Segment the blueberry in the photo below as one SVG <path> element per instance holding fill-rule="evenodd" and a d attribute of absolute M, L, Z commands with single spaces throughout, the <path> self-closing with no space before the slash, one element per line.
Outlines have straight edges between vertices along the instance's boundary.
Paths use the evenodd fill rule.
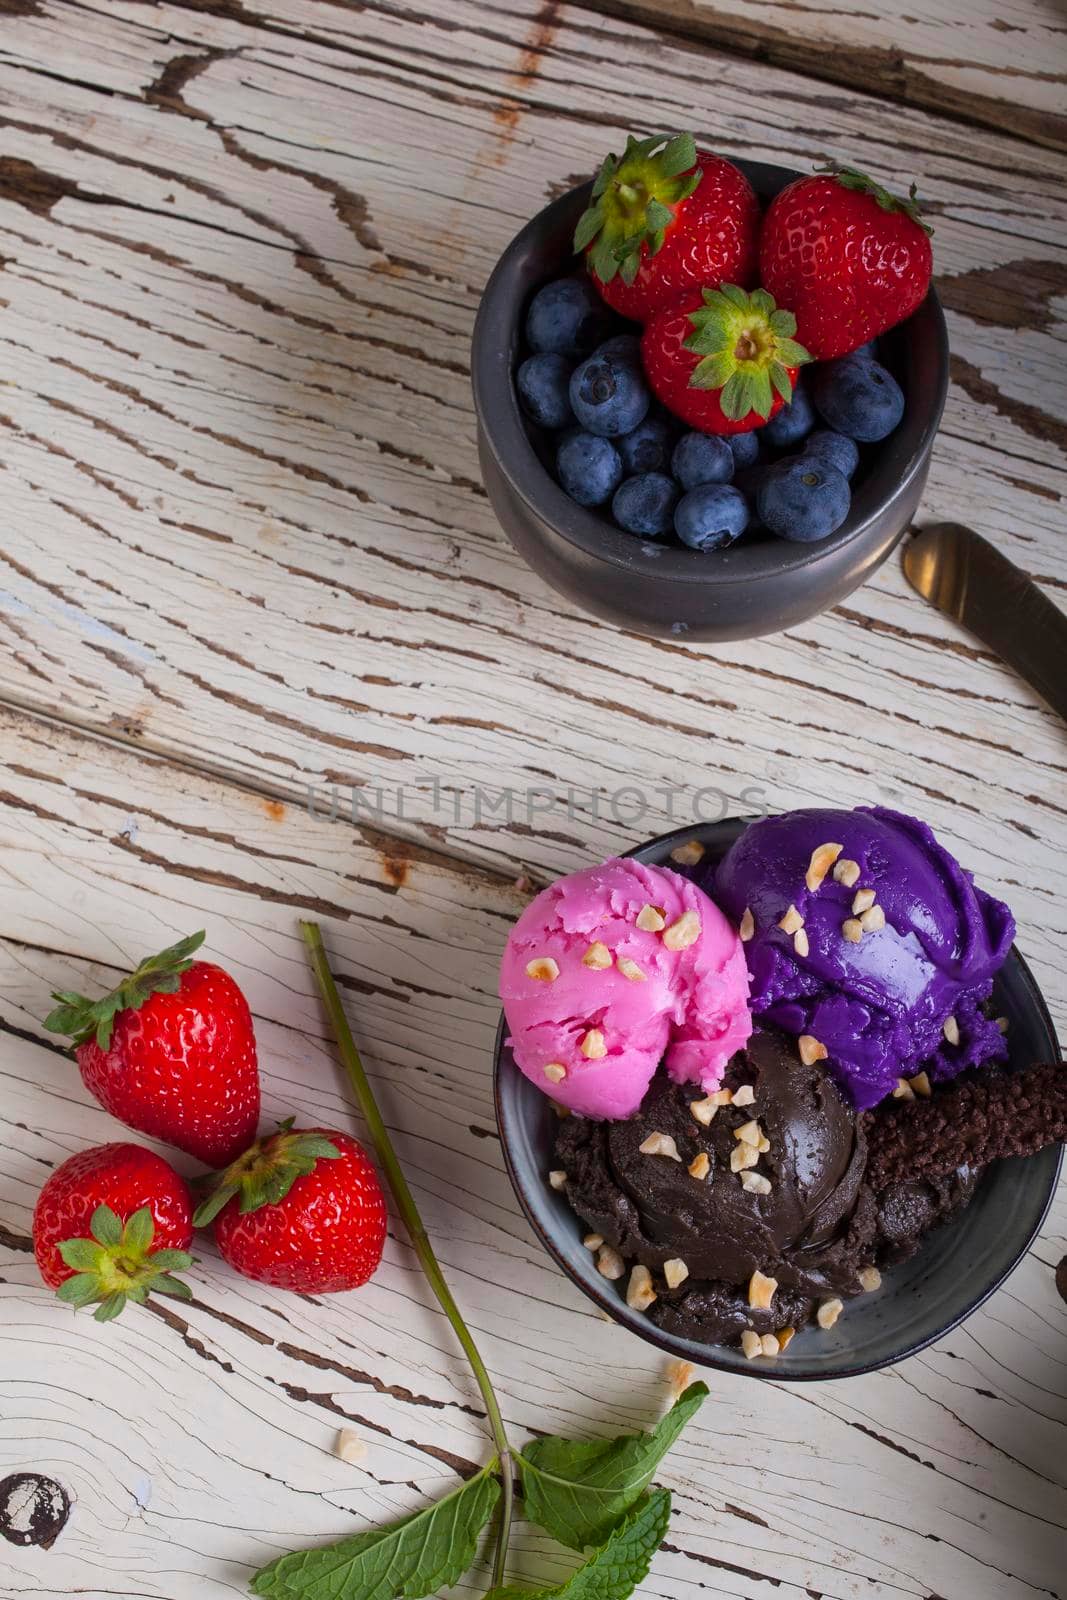
<path fill-rule="evenodd" d="M 726 484 L 732 479 L 735 467 L 735 459 L 731 448 L 723 438 L 698 432 L 691 432 L 683 435 L 674 449 L 671 463 L 673 471 L 685 491 L 689 491 L 705 484 Z"/>
<path fill-rule="evenodd" d="M 608 312 L 591 283 L 585 277 L 566 277 L 545 285 L 534 297 L 528 310 L 525 329 L 527 342 L 532 350 L 558 353 L 578 358 L 589 353 L 605 335 L 609 326 Z"/>
<path fill-rule="evenodd" d="M 783 407 L 761 430 L 764 440 L 775 449 L 789 449 L 800 443 L 813 429 L 817 420 L 809 397 L 805 389 L 797 386 L 791 402 Z"/>
<path fill-rule="evenodd" d="M 632 430 L 615 441 L 626 474 L 668 472 L 675 430 L 667 418 L 656 414 L 649 414 Z"/>
<path fill-rule="evenodd" d="M 643 537 L 657 537 L 670 531 L 679 494 L 678 486 L 673 478 L 661 472 L 652 471 L 628 478 L 616 490 L 612 503 L 612 511 L 616 521 L 625 530 Z"/>
<path fill-rule="evenodd" d="M 612 336 L 597 347 L 595 354 L 599 356 L 617 355 L 641 368 L 640 335 L 623 333 Z"/>
<path fill-rule="evenodd" d="M 877 340 L 871 340 L 857 348 L 852 354 L 858 357 L 869 360 L 877 360 L 878 356 L 878 351 Z"/>
<path fill-rule="evenodd" d="M 759 520 L 772 532 L 786 539 L 799 542 L 812 542 L 826 537 L 846 519 L 850 503 L 850 492 L 847 480 L 837 469 L 817 459 L 801 456 L 784 459 L 768 469 L 758 490 L 757 509 Z"/>
<path fill-rule="evenodd" d="M 563 355 L 552 352 L 540 352 L 527 358 L 519 367 L 516 380 L 519 396 L 524 409 L 534 422 L 544 428 L 559 429 L 573 423 L 574 418 L 569 399 L 569 381 L 572 369 L 572 362 Z"/>
<path fill-rule="evenodd" d="M 600 505 L 610 498 L 622 478 L 622 464 L 617 451 L 608 439 L 575 429 L 565 435 L 558 448 L 556 459 L 557 474 L 562 487 L 570 497 L 583 506 Z"/>
<path fill-rule="evenodd" d="M 812 382 L 813 397 L 817 408 L 830 428 L 860 442 L 873 442 L 883 439 L 896 428 L 902 417 L 905 403 L 902 391 L 890 373 L 878 363 L 854 352 L 848 356 L 822 364 L 815 372 Z"/>
<path fill-rule="evenodd" d="M 618 354 L 602 357 L 597 353 L 581 363 L 572 374 L 570 382 L 570 403 L 581 427 L 599 436 L 614 437 L 628 433 L 642 421 L 648 411 L 651 397 L 642 373 Z"/>
<path fill-rule="evenodd" d="M 817 430 L 807 437 L 801 453 L 806 457 L 814 457 L 840 471 L 845 478 L 850 480 L 855 472 L 859 461 L 859 450 L 854 441 L 842 434 L 827 430 Z"/>
<path fill-rule="evenodd" d="M 750 510 L 744 497 L 732 484 L 702 484 L 686 493 L 676 507 L 674 518 L 675 531 L 682 542 L 696 550 L 704 552 L 725 548 L 734 542 L 744 531 L 750 521 Z"/>
<path fill-rule="evenodd" d="M 725 441 L 733 454 L 736 468 L 740 469 L 752 466 L 759 460 L 760 447 L 757 429 L 728 436 Z"/>

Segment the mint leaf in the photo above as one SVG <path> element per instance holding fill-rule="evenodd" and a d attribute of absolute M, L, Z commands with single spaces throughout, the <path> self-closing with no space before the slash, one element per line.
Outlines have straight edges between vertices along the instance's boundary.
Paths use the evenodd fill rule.
<path fill-rule="evenodd" d="M 575 1442 L 552 1436 L 534 1441 L 517 1456 L 522 1476 L 526 1516 L 563 1544 L 580 1551 L 590 1545 L 602 1545 L 613 1528 L 645 1492 L 657 1466 L 709 1393 L 705 1383 L 691 1384 L 651 1433 L 597 1441 Z"/>
<path fill-rule="evenodd" d="M 561 1586 L 533 1591 L 514 1587 L 494 1590 L 487 1600 L 628 1600 L 647 1575 L 653 1558 L 667 1532 L 671 1504 L 669 1491 L 661 1489 L 643 1498 L 629 1517 L 620 1524 L 596 1553 Z"/>
<path fill-rule="evenodd" d="M 318 1548 L 282 1556 L 255 1575 L 250 1586 L 254 1594 L 278 1600 L 418 1600 L 456 1582 L 474 1561 L 479 1534 L 491 1517 L 501 1492 L 495 1461 L 442 1500 L 394 1524 Z"/>

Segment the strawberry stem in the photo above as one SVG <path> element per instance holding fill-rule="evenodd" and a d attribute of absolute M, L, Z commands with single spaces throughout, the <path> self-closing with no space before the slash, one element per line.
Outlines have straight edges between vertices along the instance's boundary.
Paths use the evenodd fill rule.
<path fill-rule="evenodd" d="M 123 1012 L 137 1010 L 153 993 L 175 993 L 179 988 L 182 975 L 193 965 L 193 957 L 204 941 L 205 933 L 202 929 L 159 953 L 146 958 L 108 994 L 94 1000 L 75 992 L 57 991 L 51 994 L 57 1005 L 44 1021 L 46 1030 L 71 1036 L 74 1049 L 92 1038 L 103 1051 L 109 1050 L 115 1017 Z"/>
<path fill-rule="evenodd" d="M 498 1457 L 502 1489 L 501 1515 L 497 1531 L 492 1585 L 497 1588 L 504 1582 L 513 1508 L 513 1453 L 506 1434 L 499 1404 L 484 1362 L 446 1282 L 384 1122 L 345 1015 L 341 998 L 329 966 L 319 925 L 302 920 L 301 927 L 312 966 L 339 1051 L 392 1196 L 430 1286 L 455 1333 L 471 1367 L 482 1396 Z"/>

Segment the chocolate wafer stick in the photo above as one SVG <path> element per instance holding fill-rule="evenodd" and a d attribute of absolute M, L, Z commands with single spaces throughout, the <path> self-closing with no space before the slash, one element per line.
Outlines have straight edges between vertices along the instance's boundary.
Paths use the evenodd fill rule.
<path fill-rule="evenodd" d="M 995 1070 L 962 1078 L 936 1089 L 931 1097 L 886 1104 L 872 1115 L 868 1130 L 867 1180 L 876 1191 L 904 1178 L 919 1181 L 948 1176 L 960 1166 L 982 1167 L 996 1159 L 1034 1154 L 1050 1144 L 1067 1141 L 1067 1062 L 1037 1064 L 1018 1072 Z"/>

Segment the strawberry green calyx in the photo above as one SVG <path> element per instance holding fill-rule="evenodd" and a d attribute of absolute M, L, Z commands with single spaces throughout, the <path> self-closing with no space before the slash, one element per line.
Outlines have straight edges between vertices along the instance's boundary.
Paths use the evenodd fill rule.
<path fill-rule="evenodd" d="M 931 236 L 935 230 L 924 218 L 916 184 L 911 182 L 908 198 L 900 198 L 860 171 L 832 162 L 814 170 L 833 176 L 846 189 L 870 194 L 882 210 L 889 212 L 897 211 L 907 216 Z"/>
<path fill-rule="evenodd" d="M 722 391 L 719 402 L 724 416 L 737 421 L 753 412 L 765 419 L 770 416 L 776 391 L 787 405 L 792 398 L 793 386 L 789 370 L 811 360 L 809 353 L 795 341 L 796 320 L 792 313 L 776 307 L 774 299 L 762 288 L 749 293 L 735 285 L 724 285 L 718 290 L 702 290 L 704 304 L 688 315 L 694 331 L 683 341 L 686 348 L 702 357 L 690 379 L 690 387 Z"/>
<path fill-rule="evenodd" d="M 132 1213 L 124 1225 L 111 1207 L 100 1205 L 90 1219 L 90 1238 L 72 1238 L 57 1244 L 63 1262 L 75 1274 L 62 1282 L 56 1292 L 59 1299 L 77 1308 L 96 1303 L 95 1320 L 105 1322 L 119 1315 L 128 1301 L 143 1305 L 150 1291 L 190 1300 L 190 1287 L 172 1274 L 186 1270 L 195 1260 L 188 1252 L 174 1249 L 151 1250 L 156 1226 L 150 1208 L 146 1206 Z"/>
<path fill-rule="evenodd" d="M 44 1027 L 50 1031 L 70 1036 L 75 1047 L 93 1039 L 104 1052 L 110 1047 L 114 1019 L 120 1012 L 139 1009 L 153 993 L 173 993 L 179 988 L 181 977 L 193 964 L 193 956 L 206 938 L 203 929 L 152 957 L 145 958 L 132 973 L 108 994 L 94 1001 L 75 992 L 53 991 L 52 998 L 59 1003 L 45 1020 Z"/>
<path fill-rule="evenodd" d="M 338 1159 L 343 1154 L 330 1139 L 318 1131 L 293 1131 L 293 1118 L 281 1123 L 276 1134 L 253 1145 L 215 1178 L 213 1188 L 194 1215 L 194 1227 L 204 1227 L 211 1223 L 234 1196 L 238 1197 L 239 1211 L 244 1214 L 284 1200 L 297 1178 L 311 1174 L 320 1159 Z"/>
<path fill-rule="evenodd" d="M 664 233 L 674 217 L 674 208 L 694 192 L 702 176 L 700 169 L 694 170 L 697 149 L 692 134 L 683 133 L 670 137 L 657 134 L 641 141 L 629 136 L 623 156 L 607 155 L 594 183 L 591 206 L 580 217 L 573 240 L 576 253 L 589 248 L 589 264 L 601 281 L 608 284 L 618 273 L 627 285 L 633 282 L 641 263 L 643 246 L 653 256 L 663 245 Z"/>

